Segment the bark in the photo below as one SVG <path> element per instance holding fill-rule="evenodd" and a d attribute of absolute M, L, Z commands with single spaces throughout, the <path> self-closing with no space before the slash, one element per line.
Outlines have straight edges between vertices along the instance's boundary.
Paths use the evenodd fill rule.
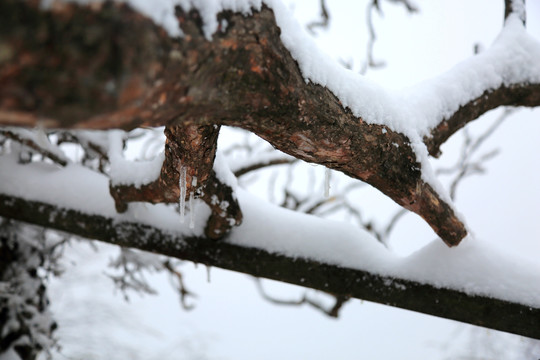
<path fill-rule="evenodd" d="M 216 242 L 206 238 L 181 238 L 168 231 L 163 231 L 158 228 L 137 223 L 122 222 L 99 215 L 84 214 L 74 210 L 58 208 L 54 205 L 0 194 L 0 216 L 7 216 L 78 235 L 126 247 L 130 247 L 217 267 L 324 291 L 338 296 L 351 297 L 402 308 L 533 338 L 540 339 L 540 309 L 517 303 L 513 303 L 488 297 L 470 295 L 457 290 L 447 289 L 403 279 L 382 276 L 358 270 L 346 268 L 297 257 L 293 258 L 254 248 L 248 248 L 230 244 L 225 241 Z"/>

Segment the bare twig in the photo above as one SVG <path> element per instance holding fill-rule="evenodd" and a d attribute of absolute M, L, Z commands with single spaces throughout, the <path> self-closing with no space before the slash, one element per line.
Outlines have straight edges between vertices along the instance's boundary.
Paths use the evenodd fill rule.
<path fill-rule="evenodd" d="M 473 160 L 474 156 L 485 142 L 503 122 L 510 115 L 516 110 L 511 108 L 506 108 L 502 114 L 480 135 L 473 139 L 466 128 L 463 132 L 464 139 L 460 157 L 457 160 L 456 164 L 450 167 L 438 169 L 436 172 L 437 175 L 454 175 L 450 185 L 450 195 L 452 199 L 455 199 L 457 189 L 462 180 L 468 176 L 485 172 L 483 164 L 498 154 L 498 150 L 496 149 L 487 152 L 480 156 L 477 160 Z"/>
<path fill-rule="evenodd" d="M 62 166 L 66 166 L 68 162 L 68 159 L 58 153 L 55 153 L 50 150 L 45 148 L 37 143 L 35 139 L 28 137 L 23 136 L 21 133 L 12 131 L 7 129 L 0 129 L 0 135 L 10 139 L 19 143 L 27 147 L 48 158 L 54 162 Z"/>
<path fill-rule="evenodd" d="M 190 310 L 194 308 L 194 305 L 189 305 L 186 300 L 189 297 L 196 297 L 196 294 L 188 290 L 187 289 L 184 283 L 182 273 L 177 270 L 173 265 L 169 259 L 163 262 L 164 268 L 177 280 L 177 290 L 179 294 L 182 307 L 186 310 Z"/>
<path fill-rule="evenodd" d="M 329 25 L 330 17 L 326 4 L 326 0 L 320 0 L 320 18 L 321 19 L 310 22 L 307 26 L 307 28 L 312 34 L 316 34 L 315 30 L 316 28 L 327 29 Z"/>
<path fill-rule="evenodd" d="M 301 306 L 306 304 L 318 310 L 331 317 L 337 318 L 339 316 L 339 312 L 342 307 L 351 297 L 344 295 L 339 295 L 327 294 L 335 299 L 335 304 L 330 308 L 327 307 L 319 301 L 309 297 L 306 292 L 300 299 L 294 300 L 287 300 L 275 298 L 271 296 L 265 291 L 259 278 L 255 278 L 256 285 L 259 292 L 262 297 L 266 300 L 272 303 L 277 305 L 290 306 Z"/>
<path fill-rule="evenodd" d="M 292 164 L 293 162 L 297 161 L 296 159 L 284 158 L 282 159 L 276 159 L 265 162 L 263 162 L 247 165 L 249 166 L 242 167 L 234 171 L 234 175 L 237 177 L 240 177 L 248 173 L 268 167 L 278 165 L 288 164 Z"/>

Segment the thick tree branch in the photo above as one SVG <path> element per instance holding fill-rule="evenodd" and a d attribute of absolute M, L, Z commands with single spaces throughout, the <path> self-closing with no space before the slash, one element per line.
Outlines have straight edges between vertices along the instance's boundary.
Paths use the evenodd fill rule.
<path fill-rule="evenodd" d="M 440 146 L 446 142 L 450 136 L 462 128 L 470 122 L 478 118 L 485 113 L 500 106 L 520 106 L 535 107 L 540 106 L 540 84 L 517 84 L 509 86 L 501 86 L 499 89 L 487 90 L 479 97 L 470 101 L 466 104 L 462 106 L 451 116 L 445 119 L 432 130 L 430 136 L 424 138 L 424 141 L 429 151 L 430 155 L 437 157 L 440 155 Z"/>
<path fill-rule="evenodd" d="M 95 239 L 126 247 L 136 248 L 177 258 L 275 280 L 286 282 L 327 292 L 340 296 L 351 297 L 380 303 L 530 337 L 540 339 L 540 309 L 482 296 L 472 296 L 456 290 L 435 287 L 408 280 L 381 276 L 362 271 L 330 265 L 307 259 L 290 257 L 274 254 L 255 248 L 248 248 L 230 244 L 225 241 L 217 242 L 204 238 L 182 238 L 168 231 L 163 231 L 158 228 L 138 223 L 123 222 L 99 215 L 91 215 L 68 209 L 61 209 L 47 203 L 31 201 L 16 197 L 2 194 L 0 198 L 0 216 L 7 217 L 67 232 L 88 238 Z"/>

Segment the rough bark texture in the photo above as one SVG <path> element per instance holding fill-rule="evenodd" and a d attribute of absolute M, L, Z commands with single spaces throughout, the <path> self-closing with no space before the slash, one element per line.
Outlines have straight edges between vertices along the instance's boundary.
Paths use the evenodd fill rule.
<path fill-rule="evenodd" d="M 540 309 L 524 305 L 481 296 L 469 295 L 459 291 L 418 283 L 408 280 L 381 276 L 362 271 L 317 262 L 309 259 L 295 258 L 269 253 L 263 250 L 232 245 L 225 241 L 217 242 L 203 238 L 182 238 L 156 228 L 142 224 L 122 222 L 97 215 L 90 215 L 67 209 L 60 209 L 52 205 L 4 195 L 0 195 L 0 216 L 6 216 L 79 235 L 88 238 L 95 239 L 126 247 L 131 247 L 208 265 L 324 291 L 337 295 L 348 296 L 464 322 L 533 338 L 540 339 Z"/>

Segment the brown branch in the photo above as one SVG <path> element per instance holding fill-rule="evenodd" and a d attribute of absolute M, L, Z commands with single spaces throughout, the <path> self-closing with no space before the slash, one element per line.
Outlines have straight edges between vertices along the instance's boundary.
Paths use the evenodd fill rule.
<path fill-rule="evenodd" d="M 518 106 L 535 107 L 540 106 L 540 84 L 516 84 L 509 86 L 502 86 L 497 89 L 490 90 L 486 90 L 482 95 L 462 106 L 451 116 L 440 123 L 432 130 L 429 137 L 424 138 L 424 141 L 431 156 L 438 157 L 440 154 L 440 146 L 446 142 L 450 136 L 470 122 L 476 119 L 488 111 L 496 108 L 500 106 Z"/>
<path fill-rule="evenodd" d="M 287 159 L 283 158 L 281 159 L 276 159 L 270 160 L 266 162 L 261 162 L 240 168 L 234 171 L 234 175 L 237 177 L 240 177 L 249 173 L 253 171 L 259 170 L 264 168 L 277 165 L 291 164 L 296 160 L 292 159 Z"/>
<path fill-rule="evenodd" d="M 62 209 L 50 204 L 32 201 L 0 193 L 0 216 L 33 223 L 37 225 L 68 232 L 73 234 L 122 246 L 135 248 L 177 258 L 284 282 L 319 290 L 341 296 L 362 299 L 508 332 L 533 338 L 540 339 L 540 308 L 537 308 L 483 296 L 468 295 L 458 290 L 447 289 L 403 279 L 387 277 L 362 271 L 321 263 L 313 260 L 270 253 L 264 250 L 233 245 L 224 241 L 218 242 L 205 238 L 182 238 L 168 231 L 163 231 L 158 228 L 138 223 L 123 222 L 99 215 L 91 215 L 68 209 Z"/>

